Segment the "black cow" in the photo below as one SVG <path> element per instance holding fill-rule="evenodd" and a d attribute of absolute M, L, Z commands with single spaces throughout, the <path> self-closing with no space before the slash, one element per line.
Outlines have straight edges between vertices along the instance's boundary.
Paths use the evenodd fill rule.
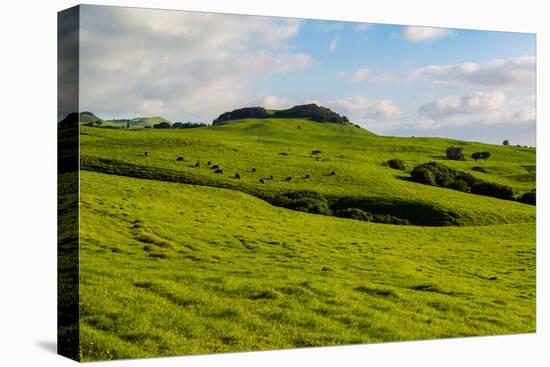
<path fill-rule="evenodd" d="M 288 177 L 283 181 L 291 181 L 292 179 L 292 177 L 288 176 L 290 177 Z"/>
<path fill-rule="evenodd" d="M 198 160 L 195 164 L 195 167 L 200 167 L 200 163 Z"/>
<path fill-rule="evenodd" d="M 265 183 L 263 179 L 261 177 L 259 180 L 260 183 L 264 184 Z"/>
<path fill-rule="evenodd" d="M 208 161 L 207 165 L 210 166 L 211 166 L 212 163 L 210 162 L 212 161 Z"/>
<path fill-rule="evenodd" d="M 333 170 L 330 174 L 330 176 L 335 176 L 336 174 Z"/>
<path fill-rule="evenodd" d="M 309 179 L 310 177 L 309 173 L 308 175 L 307 173 L 304 177 L 304 179 Z"/>
<path fill-rule="evenodd" d="M 177 158 L 176 161 L 184 161 L 184 157 L 181 157 L 181 156 Z"/>
<path fill-rule="evenodd" d="M 235 176 L 236 179 L 240 179 L 241 178 L 239 173 L 236 173 Z"/>
<path fill-rule="evenodd" d="M 144 156 L 148 156 L 148 152 L 146 150 L 144 153 Z"/>
<path fill-rule="evenodd" d="M 219 165 L 214 165 L 210 167 L 212 168 L 210 169 L 219 169 Z"/>
<path fill-rule="evenodd" d="M 223 172 L 223 170 L 221 169 L 217 169 L 213 172 L 216 174 L 222 174 Z"/>
<path fill-rule="evenodd" d="M 251 168 L 251 172 L 256 172 L 256 168 Z"/>

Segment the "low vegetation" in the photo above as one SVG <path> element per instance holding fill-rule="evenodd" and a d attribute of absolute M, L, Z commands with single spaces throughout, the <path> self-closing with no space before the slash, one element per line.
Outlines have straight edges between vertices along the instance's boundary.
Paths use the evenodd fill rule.
<path fill-rule="evenodd" d="M 411 177 L 413 181 L 428 185 L 442 187 L 475 194 L 489 196 L 509 200 L 513 200 L 515 195 L 514 188 L 496 183 L 484 181 L 470 174 L 450 168 L 440 163 L 434 162 L 417 165 L 411 172 Z"/>
<path fill-rule="evenodd" d="M 454 160 L 462 161 L 466 159 L 465 158 L 462 147 L 450 146 L 452 147 L 447 148 L 446 153 L 446 155 L 447 159 Z"/>
<path fill-rule="evenodd" d="M 482 160 L 486 160 L 491 157 L 491 153 L 487 151 L 483 151 L 485 152 L 475 152 L 471 154 L 471 158 L 475 160 L 476 161 L 481 159 Z"/>
<path fill-rule="evenodd" d="M 404 163 L 401 159 L 391 159 L 386 162 L 386 165 L 393 169 L 399 170 L 403 171 L 406 170 L 406 167 Z"/>
<path fill-rule="evenodd" d="M 520 202 L 531 205 L 536 205 L 536 191 L 534 188 L 533 190 L 525 193 L 520 196 L 519 196 L 517 200 Z"/>

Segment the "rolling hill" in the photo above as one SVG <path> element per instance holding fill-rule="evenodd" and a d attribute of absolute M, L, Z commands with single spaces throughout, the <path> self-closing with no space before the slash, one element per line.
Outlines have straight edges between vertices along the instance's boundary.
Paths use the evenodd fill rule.
<path fill-rule="evenodd" d="M 82 126 L 80 131 L 81 155 L 81 358 L 85 360 L 236 351 L 527 332 L 535 331 L 535 206 L 411 182 L 409 173 L 415 166 L 433 160 L 491 182 L 509 186 L 519 193 L 533 190 L 536 180 L 536 150 L 436 138 L 404 138 L 379 136 L 349 123 L 318 123 L 307 118 L 268 117 L 227 120 L 214 126 L 191 129 L 104 129 Z M 304 212 L 273 205 L 286 194 L 311 191 L 324 198 L 332 210 L 345 203 L 382 216 L 387 215 L 407 220 L 411 225 L 380 224 Z M 446 147 L 462 146 L 467 157 L 475 151 L 491 151 L 491 158 L 485 161 L 450 161 L 445 158 Z M 383 164 L 393 158 L 404 160 L 406 171 L 394 170 Z M 481 165 L 487 173 L 471 170 Z"/>

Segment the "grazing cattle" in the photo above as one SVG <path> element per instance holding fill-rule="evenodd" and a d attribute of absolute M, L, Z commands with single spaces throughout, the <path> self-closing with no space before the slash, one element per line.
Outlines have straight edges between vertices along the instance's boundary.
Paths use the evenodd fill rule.
<path fill-rule="evenodd" d="M 200 167 L 200 163 L 198 160 L 195 164 L 195 167 Z"/>
<path fill-rule="evenodd" d="M 251 168 L 251 172 L 256 172 L 256 168 Z"/>
<path fill-rule="evenodd" d="M 184 161 L 184 157 L 181 157 L 181 156 L 177 158 L 176 161 Z"/>
<path fill-rule="evenodd" d="M 144 156 L 148 156 L 148 152 L 146 150 L 144 153 Z"/>
<path fill-rule="evenodd" d="M 330 176 L 335 176 L 336 174 L 333 170 L 330 174 Z"/>
<path fill-rule="evenodd" d="M 291 181 L 292 179 L 292 177 L 288 176 L 290 177 L 288 177 L 283 181 Z"/>
<path fill-rule="evenodd" d="M 261 177 L 259 180 L 260 183 L 264 184 L 265 183 L 263 179 Z"/>
<path fill-rule="evenodd" d="M 214 165 L 210 167 L 212 168 L 210 169 L 219 169 L 219 165 Z"/>
<path fill-rule="evenodd" d="M 307 173 L 304 177 L 304 179 L 309 179 L 310 177 L 309 173 L 308 175 Z"/>
<path fill-rule="evenodd" d="M 235 176 L 236 179 L 240 179 L 241 178 L 239 173 L 236 173 Z"/>
<path fill-rule="evenodd" d="M 270 180 L 273 180 L 273 175 L 271 175 L 270 178 Z"/>
<path fill-rule="evenodd" d="M 210 162 L 212 161 L 208 161 L 207 165 L 210 166 L 211 166 L 212 163 Z"/>
<path fill-rule="evenodd" d="M 222 174 L 223 172 L 223 170 L 221 169 L 216 169 L 214 173 L 217 174 Z"/>

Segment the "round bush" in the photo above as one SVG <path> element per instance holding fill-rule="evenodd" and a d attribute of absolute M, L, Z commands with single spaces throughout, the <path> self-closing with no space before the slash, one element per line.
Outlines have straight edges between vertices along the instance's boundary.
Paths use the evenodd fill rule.
<path fill-rule="evenodd" d="M 432 171 L 427 168 L 423 166 L 416 166 L 411 173 L 411 176 L 414 181 L 425 184 L 435 186 L 436 182 L 435 177 Z"/>
<path fill-rule="evenodd" d="M 489 182 L 480 182 L 474 185 L 473 185 L 471 189 L 472 193 L 504 199 L 509 200 L 513 199 L 515 194 L 513 188 L 507 186 Z"/>
<path fill-rule="evenodd" d="M 446 157 L 451 160 L 465 160 L 463 149 L 462 147 L 456 147 L 452 146 L 446 149 Z"/>
<path fill-rule="evenodd" d="M 400 170 L 404 171 L 406 169 L 405 165 L 403 161 L 399 159 L 391 159 L 387 161 L 387 165 L 391 168 L 393 169 Z"/>

